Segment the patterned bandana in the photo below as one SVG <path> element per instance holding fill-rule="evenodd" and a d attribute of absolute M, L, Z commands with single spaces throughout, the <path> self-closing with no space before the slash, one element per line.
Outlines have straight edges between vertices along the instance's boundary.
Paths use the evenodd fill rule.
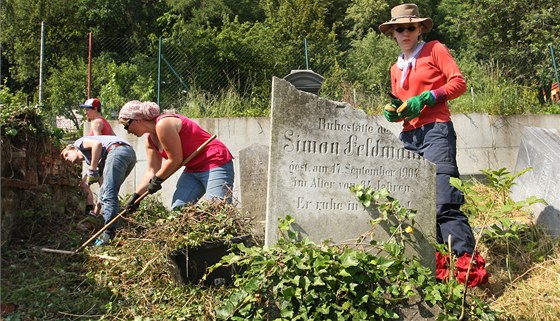
<path fill-rule="evenodd" d="M 401 89 L 403 86 L 404 82 L 408 76 L 409 72 L 409 68 L 410 69 L 415 67 L 416 58 L 421 50 L 425 44 L 425 42 L 424 41 L 420 41 L 417 46 L 414 52 L 413 53 L 412 57 L 407 60 L 404 60 L 404 53 L 401 53 L 398 58 L 397 63 L 397 67 L 402 71 L 400 83 Z"/>

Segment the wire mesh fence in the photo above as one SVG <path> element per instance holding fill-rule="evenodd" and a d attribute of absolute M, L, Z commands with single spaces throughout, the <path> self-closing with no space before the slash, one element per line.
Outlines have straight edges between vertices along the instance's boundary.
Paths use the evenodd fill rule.
<path fill-rule="evenodd" d="M 357 106 L 377 104 L 372 96 L 386 91 L 387 87 L 383 82 L 387 79 L 389 67 L 397 59 L 394 52 L 378 52 L 365 46 L 359 47 L 355 43 L 315 42 L 306 39 L 288 44 L 267 44 L 268 52 L 249 44 L 222 42 L 188 43 L 162 38 L 110 38 L 97 36 L 91 39 L 91 65 L 88 69 L 87 63 L 74 65 L 58 65 L 58 68 L 79 68 L 79 76 L 91 69 L 91 97 L 100 97 L 109 118 L 114 117 L 120 108 L 126 101 L 134 99 L 156 101 L 164 109 L 181 109 L 192 103 L 192 92 L 221 96 L 230 91 L 250 100 L 257 97 L 261 104 L 269 104 L 272 76 L 283 78 L 293 70 L 311 70 L 324 76 L 328 88 L 322 88 L 321 96 L 347 101 Z M 551 43 L 550 48 L 542 48 L 530 57 L 530 61 L 519 61 L 514 65 L 502 66 L 492 61 L 480 62 L 481 69 L 460 66 L 468 79 L 470 100 L 474 101 L 473 97 L 483 91 L 487 91 L 491 85 L 482 80 L 503 77 L 503 70 L 520 70 L 527 75 L 535 75 L 536 63 L 546 66 L 541 88 L 530 88 L 526 85 L 528 91 L 538 92 L 540 103 L 549 101 L 554 94 L 551 90 L 558 77 L 557 62 Z M 382 74 L 374 85 L 368 81 L 368 72 Z M 84 39 L 80 58 L 87 57 L 89 43 Z M 83 82 L 74 88 L 84 88 L 87 77 L 80 78 L 76 77 L 77 82 Z M 500 88 L 497 95 L 507 95 L 513 88 Z M 77 106 L 76 98 L 72 100 L 71 105 Z M 474 105 L 469 111 L 477 111 Z M 46 85 L 56 84 L 52 81 Z M 505 104 L 511 103 L 504 99 Z"/>

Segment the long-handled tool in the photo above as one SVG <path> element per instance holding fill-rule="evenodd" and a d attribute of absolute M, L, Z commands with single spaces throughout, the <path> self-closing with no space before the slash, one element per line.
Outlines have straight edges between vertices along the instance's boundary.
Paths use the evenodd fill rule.
<path fill-rule="evenodd" d="M 42 248 L 41 250 L 46 252 L 64 254 L 70 254 L 72 255 L 77 253 L 87 246 L 89 243 L 95 239 L 102 233 L 106 230 L 113 224 L 123 215 L 127 212 L 126 208 L 120 212 L 112 219 L 86 241 L 79 247 L 75 251 L 60 250 L 56 249 Z M 213 135 L 201 145 L 190 155 L 184 160 L 179 168 L 185 165 L 202 151 L 210 142 L 216 138 L 216 135 Z M 134 204 L 137 204 L 145 198 L 149 194 L 147 190 L 136 200 L 135 200 Z"/>

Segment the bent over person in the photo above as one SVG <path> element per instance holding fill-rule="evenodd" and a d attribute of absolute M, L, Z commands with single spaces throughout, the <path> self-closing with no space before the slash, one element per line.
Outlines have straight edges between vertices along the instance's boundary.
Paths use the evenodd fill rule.
<path fill-rule="evenodd" d="M 88 186 L 99 182 L 101 177 L 103 177 L 103 181 L 100 186 L 99 199 L 104 220 L 106 224 L 119 214 L 119 200 L 118 196 L 121 186 L 134 167 L 136 162 L 136 155 L 130 144 L 125 140 L 116 136 L 100 135 L 102 136 L 86 136 L 77 140 L 72 144 L 67 146 L 62 150 L 61 155 L 63 159 L 71 163 L 76 163 L 84 161 L 88 166 L 86 177 Z M 114 237 L 116 233 L 117 224 L 115 223 L 103 232 L 95 242 L 94 245 L 98 246 L 108 244 Z"/>
<path fill-rule="evenodd" d="M 132 197 L 127 201 L 127 207 L 134 207 L 139 205 L 135 202 L 146 190 L 150 194 L 154 193 L 161 189 L 163 181 L 171 176 L 178 169 L 184 165 L 184 170 L 180 176 L 173 195 L 171 208 L 176 209 L 190 203 L 195 203 L 203 197 L 207 199 L 218 198 L 230 202 L 234 179 L 233 156 L 227 147 L 218 139 L 213 140 L 197 155 L 187 163 L 182 164 L 188 157 L 212 136 L 192 120 L 182 115 L 161 113 L 158 104 L 151 102 L 143 102 L 134 100 L 126 103 L 121 109 L 119 115 L 119 120 L 128 132 L 140 137 L 147 133 L 145 146 L 147 158 L 147 171 Z"/>
<path fill-rule="evenodd" d="M 384 34 L 395 40 L 402 52 L 390 70 L 390 75 L 393 99 L 384 111 L 385 118 L 390 122 L 403 122 L 403 128 L 399 137 L 406 149 L 419 154 L 436 165 L 436 198 L 437 242 L 445 245 L 451 239 L 451 252 L 458 257 L 454 272 L 458 280 L 472 286 L 488 282 L 484 259 L 475 250 L 475 239 L 467 218 L 460 209 L 465 200 L 462 192 L 450 184 L 450 177 L 460 177 L 456 159 L 456 135 L 451 118 L 448 101 L 457 98 L 466 91 L 466 83 L 463 76 L 448 49 L 438 41 L 423 42 L 421 35 L 431 30 L 433 23 L 431 18 L 420 18 L 418 7 L 414 4 L 401 4 L 391 9 L 391 20 L 380 25 L 379 29 Z M 449 257 L 436 252 L 436 278 L 444 280 L 449 277 Z M 472 269 L 468 268 L 472 260 Z M 469 278 L 465 281 L 468 270 Z"/>
<path fill-rule="evenodd" d="M 90 122 L 90 130 L 87 136 L 110 135 L 115 135 L 114 131 L 109 123 L 102 115 L 102 108 L 100 100 L 97 98 L 90 98 L 85 101 L 80 107 L 84 108 L 87 121 Z M 99 214 L 100 207 L 94 205 L 94 196 L 89 186 L 86 181 L 86 177 L 84 176 L 81 183 L 81 187 L 86 195 L 86 201 L 85 214 L 95 216 Z"/>

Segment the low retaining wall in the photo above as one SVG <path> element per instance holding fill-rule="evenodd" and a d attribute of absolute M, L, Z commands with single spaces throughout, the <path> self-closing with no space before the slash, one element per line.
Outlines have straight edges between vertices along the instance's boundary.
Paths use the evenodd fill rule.
<path fill-rule="evenodd" d="M 79 187 L 79 167 L 64 162 L 59 155 L 60 151 L 45 138 L 36 137 L 29 133 L 13 138 L 2 136 L 1 159 L 1 242 L 8 242 L 14 238 L 32 239 L 41 237 L 38 232 L 43 224 L 58 224 L 66 215 L 83 214 L 85 198 L 81 196 L 81 191 Z"/>
<path fill-rule="evenodd" d="M 460 171 L 463 176 L 479 175 L 481 170 L 486 168 L 497 169 L 504 167 L 511 171 L 515 170 L 516 160 L 523 130 L 527 126 L 560 129 L 560 115 L 529 115 L 507 116 L 493 116 L 486 114 L 453 114 L 452 118 L 457 134 L 457 159 Z M 240 201 L 239 170 L 240 151 L 255 144 L 269 146 L 270 136 L 270 119 L 265 116 L 255 118 L 215 118 L 193 119 L 209 132 L 217 135 L 219 139 L 225 143 L 235 157 L 234 162 L 236 173 L 234 191 L 234 196 Z M 118 136 L 125 138 L 132 143 L 137 154 L 138 162 L 133 172 L 127 179 L 121 190 L 122 195 L 133 192 L 146 170 L 146 159 L 144 143 L 145 137 L 138 138 L 133 135 L 129 135 L 117 121 L 110 121 L 113 128 Z M 179 172 L 163 183 L 162 200 L 166 206 L 170 206 L 172 195 Z M 396 135 L 400 133 L 401 125 L 393 123 L 380 119 L 380 123 Z M 84 131 L 89 131 L 88 125 Z"/>

